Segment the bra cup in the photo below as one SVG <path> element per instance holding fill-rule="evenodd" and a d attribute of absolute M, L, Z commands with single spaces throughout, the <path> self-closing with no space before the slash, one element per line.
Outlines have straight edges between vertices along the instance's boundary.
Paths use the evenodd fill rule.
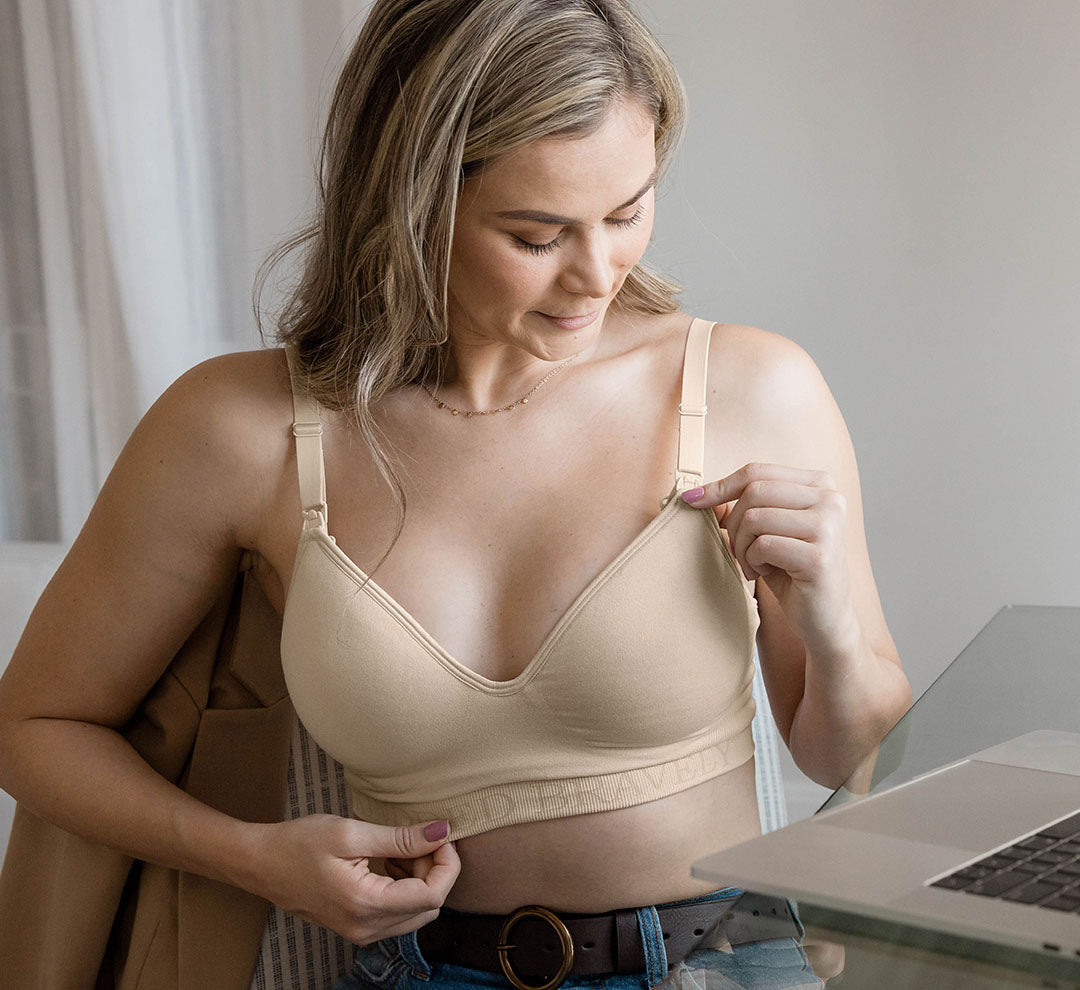
<path fill-rule="evenodd" d="M 361 772 L 377 768 L 380 775 L 390 776 L 445 759 L 446 751 L 460 746 L 471 722 L 480 713 L 468 710 L 469 693 L 457 691 L 415 636 L 395 615 L 371 600 L 351 575 L 344 572 L 331 552 L 316 539 L 306 544 L 295 572 L 283 622 L 282 666 L 297 715 L 324 750 L 345 766 Z"/>
<path fill-rule="evenodd" d="M 322 531 L 304 537 L 282 623 L 282 667 L 297 715 L 324 750 L 345 767 L 355 815 L 387 825 L 451 816 L 457 837 L 508 824 L 603 810 L 649 801 L 731 769 L 752 756 L 752 654 L 758 613 L 707 514 L 676 504 L 653 524 L 580 596 L 521 675 L 506 683 L 486 680 L 455 661 L 378 585 L 364 577 Z"/>
<path fill-rule="evenodd" d="M 756 610 L 748 617 L 746 592 L 716 540 L 702 531 L 710 530 L 701 513 L 687 507 L 622 567 L 597 588 L 572 625 L 567 628 L 536 680 L 550 713 L 579 741 L 598 748 L 647 748 L 674 745 L 715 730 L 718 721 L 740 716 L 753 679 L 752 658 L 757 621 Z"/>

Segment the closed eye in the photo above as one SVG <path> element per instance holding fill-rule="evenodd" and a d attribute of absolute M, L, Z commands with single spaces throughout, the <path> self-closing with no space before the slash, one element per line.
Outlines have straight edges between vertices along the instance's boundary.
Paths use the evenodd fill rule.
<path fill-rule="evenodd" d="M 619 227 L 631 227 L 637 225 L 644 219 L 645 213 L 645 207 L 642 203 L 633 215 L 627 218 L 609 218 L 608 222 L 613 225 Z"/>
<path fill-rule="evenodd" d="M 515 235 L 514 239 L 518 246 L 530 253 L 537 255 L 544 255 L 549 253 L 559 246 L 560 241 L 558 237 L 548 242 L 541 244 L 537 244 L 525 240 Z"/>
<path fill-rule="evenodd" d="M 539 244 L 525 240 L 515 235 L 514 240 L 523 250 L 536 255 L 545 255 L 556 249 L 560 244 L 560 238 L 557 236 L 548 242 Z M 608 218 L 605 222 L 619 228 L 630 228 L 641 223 L 645 215 L 645 207 L 642 203 L 631 217 L 623 218 Z"/>

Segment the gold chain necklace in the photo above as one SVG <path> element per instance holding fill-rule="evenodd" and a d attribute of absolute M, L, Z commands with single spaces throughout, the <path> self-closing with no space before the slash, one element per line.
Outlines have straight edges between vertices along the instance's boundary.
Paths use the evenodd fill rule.
<path fill-rule="evenodd" d="M 575 359 L 576 355 L 563 362 L 551 371 L 543 378 L 528 392 L 518 400 L 505 406 L 492 409 L 467 411 L 457 409 L 439 399 L 435 393 L 426 385 L 420 385 L 432 398 L 439 408 L 448 410 L 450 414 L 456 416 L 461 415 L 467 418 L 490 415 L 505 411 L 511 411 L 519 405 L 527 404 L 531 396 L 560 371 L 568 365 Z"/>

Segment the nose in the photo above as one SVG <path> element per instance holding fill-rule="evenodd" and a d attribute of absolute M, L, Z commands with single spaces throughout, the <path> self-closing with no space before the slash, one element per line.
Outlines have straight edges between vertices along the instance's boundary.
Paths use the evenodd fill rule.
<path fill-rule="evenodd" d="M 565 264 L 560 274 L 560 284 L 567 292 L 599 299 L 608 295 L 614 285 L 616 264 L 611 247 L 602 233 L 590 232 L 575 239 L 575 243 L 564 254 Z"/>

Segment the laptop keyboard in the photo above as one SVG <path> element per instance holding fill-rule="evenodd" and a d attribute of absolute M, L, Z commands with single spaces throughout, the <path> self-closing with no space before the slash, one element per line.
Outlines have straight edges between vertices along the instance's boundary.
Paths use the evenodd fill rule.
<path fill-rule="evenodd" d="M 1080 914 L 1080 812 L 1042 830 L 932 883 L 933 886 L 1021 903 L 1035 904 L 1049 909 Z"/>

